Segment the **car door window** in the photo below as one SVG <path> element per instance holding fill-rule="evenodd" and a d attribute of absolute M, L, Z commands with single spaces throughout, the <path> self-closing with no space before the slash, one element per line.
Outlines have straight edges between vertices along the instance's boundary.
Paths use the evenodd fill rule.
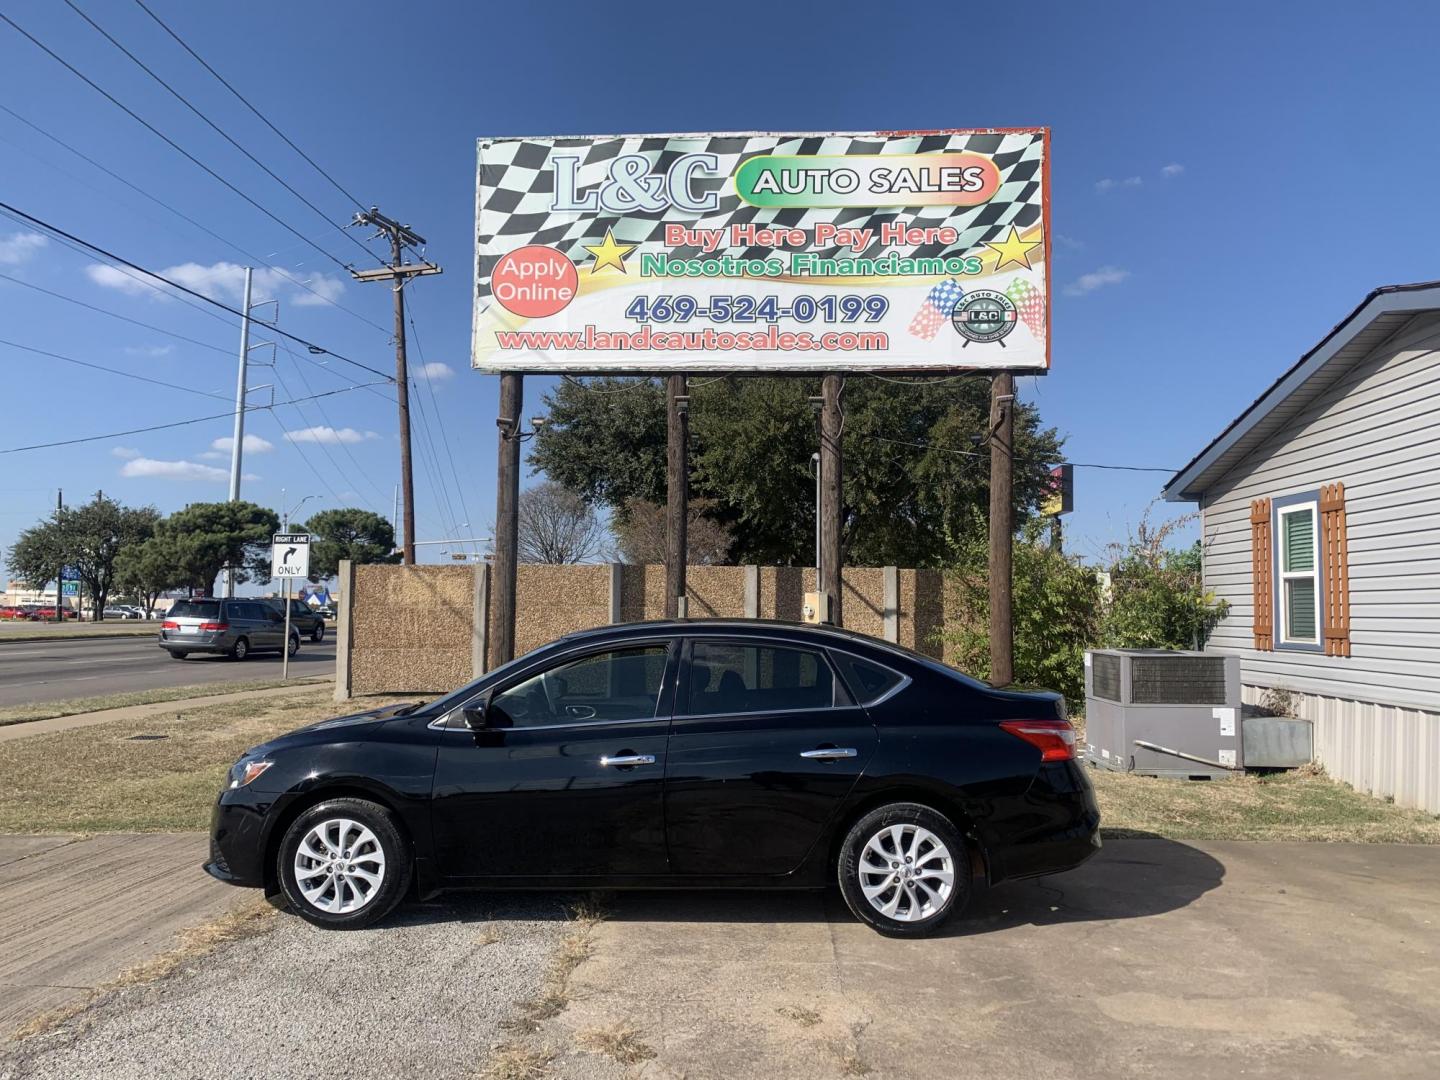
<path fill-rule="evenodd" d="M 857 701 L 864 705 L 871 705 L 887 695 L 904 681 L 905 676 L 889 668 L 843 652 L 833 652 L 832 656 Z"/>
<path fill-rule="evenodd" d="M 598 652 L 554 665 L 492 696 L 487 711 L 489 724 L 496 727 L 533 727 L 577 723 L 653 719 L 666 667 L 667 649 L 663 644 Z"/>
<path fill-rule="evenodd" d="M 696 716 L 830 708 L 837 703 L 837 686 L 829 664 L 819 652 L 797 648 L 743 645 L 725 642 L 696 642 L 692 649 L 686 714 Z"/>

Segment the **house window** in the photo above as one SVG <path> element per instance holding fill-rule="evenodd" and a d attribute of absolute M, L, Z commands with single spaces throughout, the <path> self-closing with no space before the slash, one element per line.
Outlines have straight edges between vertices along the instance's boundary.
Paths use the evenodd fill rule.
<path fill-rule="evenodd" d="M 1318 501 L 1308 501 L 1277 508 L 1277 542 L 1279 567 L 1277 607 L 1280 619 L 1280 641 L 1285 644 L 1316 646 L 1320 644 L 1319 540 Z"/>

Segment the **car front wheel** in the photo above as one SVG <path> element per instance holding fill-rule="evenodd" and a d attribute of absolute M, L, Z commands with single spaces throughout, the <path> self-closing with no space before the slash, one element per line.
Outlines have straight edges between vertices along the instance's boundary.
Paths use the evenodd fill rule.
<path fill-rule="evenodd" d="M 898 802 L 877 808 L 857 821 L 843 842 L 838 861 L 839 885 L 848 907 L 857 917 L 881 933 L 897 937 L 920 937 L 932 933 L 967 903 L 971 892 L 970 862 L 963 838 L 947 817 L 924 805 Z"/>
<path fill-rule="evenodd" d="M 284 894 L 296 913 L 315 925 L 331 929 L 359 929 L 373 924 L 394 909 L 408 888 L 411 871 L 408 849 L 391 814 L 378 804 L 363 799 L 339 798 L 317 804 L 301 814 L 290 826 L 280 844 L 277 869 Z"/>
<path fill-rule="evenodd" d="M 293 658 L 298 652 L 300 648 L 300 639 L 298 634 L 292 634 L 288 640 L 287 647 L 288 655 Z"/>
<path fill-rule="evenodd" d="M 323 625 L 319 625 L 311 632 L 311 641 L 315 643 L 322 643 L 325 633 L 325 629 Z"/>

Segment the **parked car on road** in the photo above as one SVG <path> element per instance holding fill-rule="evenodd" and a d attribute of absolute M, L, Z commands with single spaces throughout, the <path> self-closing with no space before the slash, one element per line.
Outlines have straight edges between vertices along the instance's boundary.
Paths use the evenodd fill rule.
<path fill-rule="evenodd" d="M 821 888 L 836 881 L 854 915 L 884 934 L 919 937 L 965 907 L 977 877 L 997 881 L 1069 870 L 1098 850 L 1099 811 L 1089 781 L 1074 759 L 1075 736 L 1058 694 L 996 690 L 923 656 L 850 631 L 745 620 L 635 623 L 573 634 L 529 653 L 430 703 L 387 707 L 303 728 L 251 749 L 235 763 L 214 809 L 207 872 L 222 880 L 284 895 L 295 912 L 319 926 L 356 929 L 384 917 L 413 887 L 422 899 L 449 888 L 509 886 L 550 888 L 665 887 Z"/>
<path fill-rule="evenodd" d="M 19 606 L 8 605 L 6 606 L 0 606 L 0 621 L 8 621 L 12 620 L 19 621 L 27 620 L 31 617 L 29 610 Z"/>
<path fill-rule="evenodd" d="M 226 598 L 194 598 L 179 601 L 172 606 L 162 624 L 158 644 L 178 660 L 183 660 L 193 653 L 224 654 L 241 661 L 256 652 L 278 652 L 287 647 L 283 613 L 261 599 Z M 288 641 L 289 655 L 296 655 L 300 645 L 300 634 L 292 628 Z"/>
<path fill-rule="evenodd" d="M 47 607 L 35 607 L 29 608 L 29 618 L 35 621 L 54 621 L 56 617 L 56 608 L 52 605 Z M 61 608 L 61 619 L 78 619 L 79 613 L 73 609 L 67 608 Z"/>
<path fill-rule="evenodd" d="M 138 610 L 128 606 L 118 605 L 116 606 L 108 606 L 103 609 L 103 618 L 108 619 L 119 619 L 124 620 L 139 619 L 143 617 Z"/>
<path fill-rule="evenodd" d="M 323 641 L 325 630 L 324 620 L 302 600 L 290 599 L 291 627 L 304 637 L 315 643 Z M 264 601 L 270 605 L 284 617 L 284 598 L 268 598 Z"/>

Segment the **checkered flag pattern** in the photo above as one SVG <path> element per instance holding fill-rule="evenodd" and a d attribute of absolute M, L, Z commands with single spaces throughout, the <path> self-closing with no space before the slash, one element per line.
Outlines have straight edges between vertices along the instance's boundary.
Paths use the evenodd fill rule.
<path fill-rule="evenodd" d="M 1025 324 L 1037 341 L 1044 344 L 1046 336 L 1046 317 L 1045 300 L 1043 292 L 1026 279 L 1017 277 L 1006 287 L 1006 294 L 1015 305 L 1020 318 Z"/>
<path fill-rule="evenodd" d="M 911 335 L 926 341 L 933 340 L 942 325 L 949 321 L 955 306 L 963 295 L 963 289 L 952 279 L 946 279 L 932 288 L 910 323 L 908 330 Z"/>
<path fill-rule="evenodd" d="M 482 297 L 488 295 L 490 273 L 501 254 L 529 243 L 555 247 L 579 264 L 590 258 L 582 246 L 599 244 L 610 229 L 621 244 L 661 244 L 667 222 L 695 228 L 717 228 L 736 223 L 810 230 L 819 223 L 874 229 L 900 218 L 918 227 L 950 225 L 960 232 L 956 244 L 923 243 L 906 250 L 885 247 L 876 240 L 867 250 L 809 249 L 822 258 L 877 257 L 889 250 L 903 257 L 929 258 L 964 255 L 985 242 L 1007 236 L 1011 225 L 1023 231 L 1042 219 L 1043 134 L 1034 132 L 910 136 L 886 138 L 845 135 L 811 136 L 714 136 L 533 140 L 481 140 L 477 197 L 478 280 Z M 947 151 L 980 153 L 993 159 L 1002 180 L 995 196 L 981 205 L 871 208 L 765 208 L 748 205 L 735 194 L 731 178 L 742 162 L 759 155 L 923 154 Z M 617 215 L 550 211 L 554 177 L 552 157 L 566 155 L 578 158 L 577 185 L 581 196 L 609 180 L 610 162 L 624 152 L 649 158 L 651 175 L 664 174 L 678 157 L 698 151 L 717 155 L 722 176 L 693 178 L 694 192 L 718 191 L 718 208 L 706 213 L 686 213 L 670 208 Z M 707 255 L 767 259 L 775 250 L 764 246 L 720 249 Z M 707 254 L 694 247 L 666 249 L 675 258 L 688 259 Z"/>

